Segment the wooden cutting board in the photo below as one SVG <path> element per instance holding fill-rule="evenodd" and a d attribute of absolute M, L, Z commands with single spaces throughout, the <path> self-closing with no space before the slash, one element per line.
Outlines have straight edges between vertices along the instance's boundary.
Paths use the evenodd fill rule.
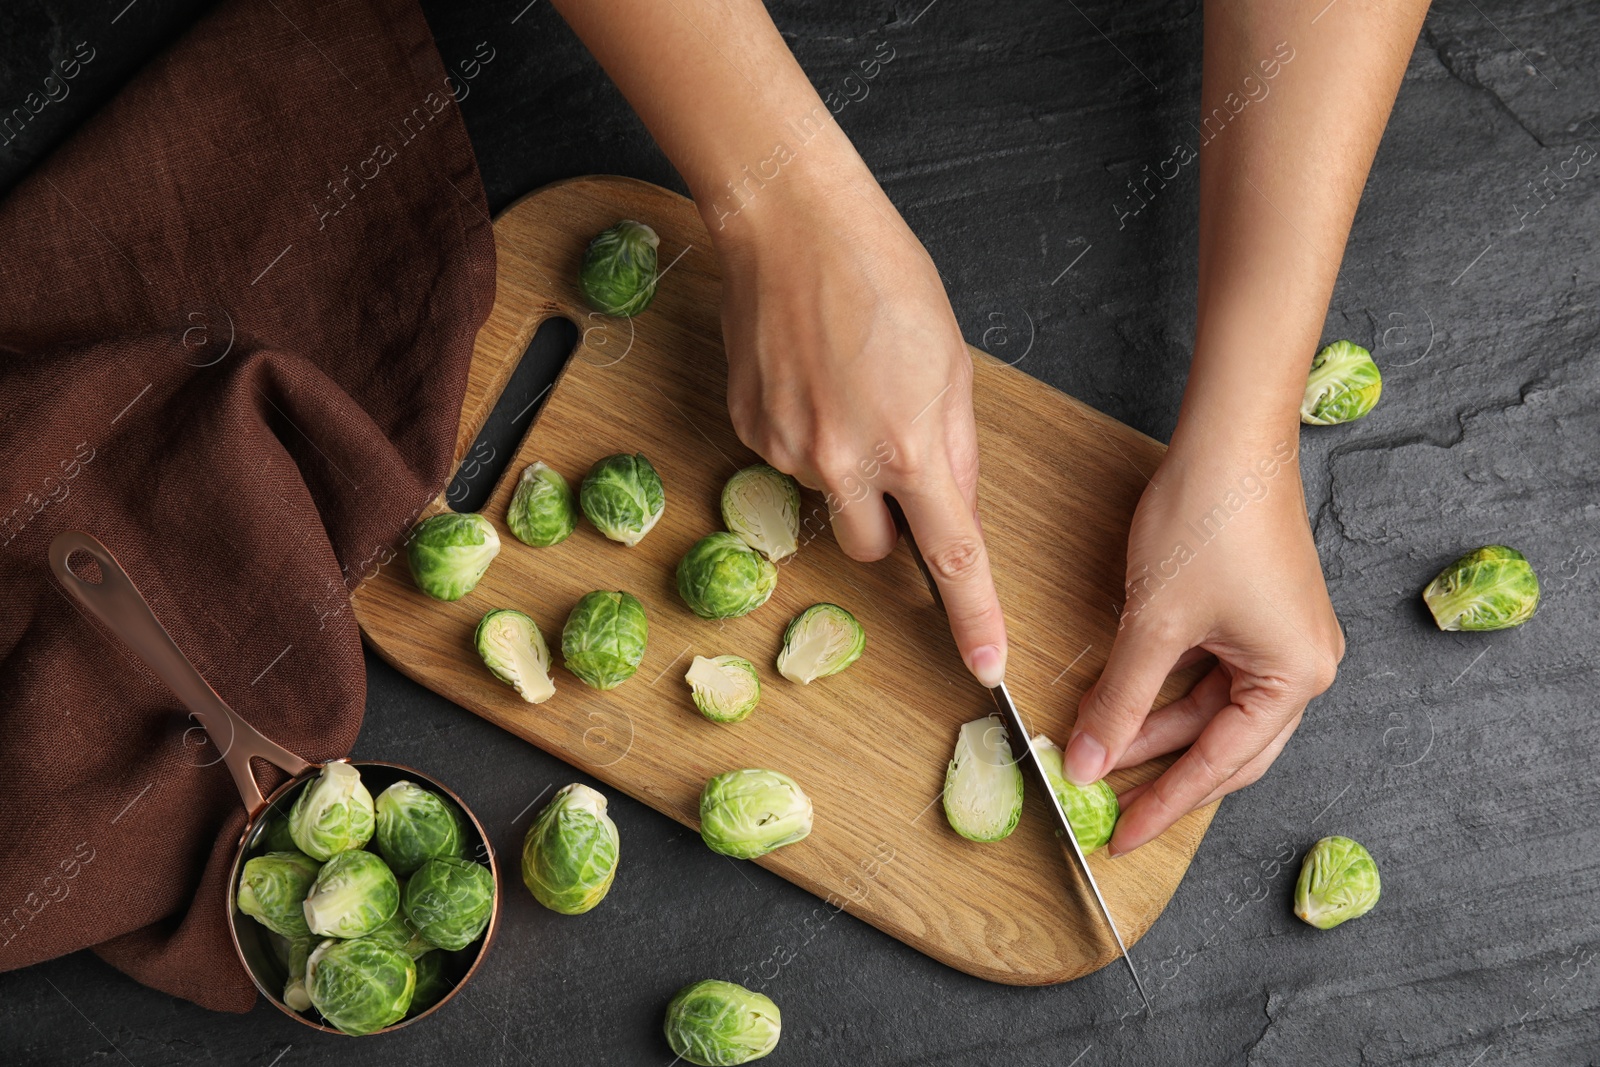
<path fill-rule="evenodd" d="M 697 539 L 720 528 L 719 495 L 727 476 L 758 459 L 737 440 L 726 410 L 717 262 L 692 202 L 659 187 L 624 178 L 593 176 L 548 186 L 511 205 L 496 222 L 498 275 L 496 307 L 479 333 L 457 443 L 457 464 L 465 457 L 538 325 L 564 315 L 581 329 L 581 341 L 483 509 L 501 535 L 503 550 L 474 591 L 456 604 L 430 600 L 414 587 L 402 556 L 357 590 L 353 608 L 365 636 L 382 657 L 422 684 L 688 826 L 696 827 L 700 787 L 712 775 L 739 767 L 768 767 L 793 775 L 815 803 L 813 834 L 756 862 L 933 957 L 972 975 L 1009 984 L 1049 984 L 1077 977 L 1115 960 L 1116 948 L 1079 887 L 1031 785 L 1022 823 L 1003 843 L 973 844 L 948 829 L 939 798 L 959 725 L 994 710 L 988 696 L 967 673 L 904 545 L 879 564 L 845 558 L 828 530 L 821 496 L 805 494 L 805 547 L 784 565 L 772 600 L 747 617 L 718 623 L 692 616 L 674 590 L 675 564 Z M 1164 451 L 1158 443 L 975 349 L 983 521 L 1011 639 L 1008 681 L 1026 717 L 1062 742 L 1081 696 L 1107 660 L 1122 596 L 1125 539 L 1134 506 Z M 592 589 L 626 589 L 646 604 L 651 638 L 639 673 L 614 691 L 599 693 L 557 668 L 555 698 L 535 707 L 490 676 L 473 651 L 473 627 L 491 608 L 514 607 L 532 616 L 555 648 L 569 608 Z M 523 466 L 543 459 L 577 485 L 594 460 L 621 451 L 646 453 L 663 477 L 668 505 L 657 527 L 633 550 L 605 540 L 587 521 L 561 546 L 533 549 L 513 539 L 504 512 Z M 634 320 L 612 320 L 586 309 L 575 286 L 581 256 L 591 236 L 626 217 L 656 229 L 664 272 L 653 306 Z M 1127 940 L 1137 941 L 1171 898 L 1214 812 L 1215 805 L 1186 817 L 1160 839 L 1116 861 L 1099 852 L 1089 861 Z M 840 603 L 858 616 L 868 633 L 865 655 L 845 673 L 803 687 L 784 680 L 773 666 L 783 628 L 793 615 L 818 600 Z M 694 655 L 745 655 L 762 670 L 762 701 L 752 718 L 732 726 L 710 724 L 695 711 L 683 675 Z M 1112 776 L 1118 791 L 1158 774 L 1159 761 Z M 1164 702 L 1188 687 L 1182 679 L 1170 682 Z"/>

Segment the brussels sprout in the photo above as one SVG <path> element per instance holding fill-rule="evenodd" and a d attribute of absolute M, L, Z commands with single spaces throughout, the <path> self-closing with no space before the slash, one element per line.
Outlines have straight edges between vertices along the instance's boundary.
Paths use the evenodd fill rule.
<path fill-rule="evenodd" d="M 419 959 L 425 954 L 433 952 L 437 947 L 425 940 L 413 927 L 402 910 L 397 909 L 395 915 L 381 926 L 366 935 L 366 939 L 380 941 L 404 952 L 414 959 Z M 404 886 L 401 890 L 403 899 Z"/>
<path fill-rule="evenodd" d="M 782 647 L 777 658 L 777 668 L 786 679 L 803 684 L 843 671 L 861 657 L 866 641 L 865 631 L 851 613 L 833 603 L 819 603 L 808 608 L 790 622 L 784 633 Z"/>
<path fill-rule="evenodd" d="M 438 858 L 426 862 L 408 881 L 404 896 L 405 915 L 413 927 L 425 940 L 439 948 L 454 951 L 467 947 L 483 933 L 491 916 L 495 889 L 493 875 L 487 867 L 469 860 L 454 858 Z"/>
<path fill-rule="evenodd" d="M 270 930 L 289 938 L 311 934 L 301 906 L 316 879 L 321 864 L 296 850 L 269 853 L 247 860 L 240 876 L 237 895 L 238 910 L 255 919 Z"/>
<path fill-rule="evenodd" d="M 1439 628 L 1445 631 L 1491 631 L 1519 626 L 1533 615 L 1540 598 L 1539 582 L 1531 565 L 1520 551 L 1501 545 L 1489 545 L 1468 553 L 1444 569 L 1424 590 L 1423 597 Z"/>
<path fill-rule="evenodd" d="M 664 512 L 665 500 L 664 488 L 660 478 L 650 461 L 642 454 L 615 454 L 596 462 L 581 484 L 580 500 L 583 513 L 603 535 L 628 547 L 636 546 L 654 526 Z"/>
<path fill-rule="evenodd" d="M 1380 896 L 1379 874 L 1374 860 L 1365 848 L 1354 840 L 1340 836 L 1330 836 L 1317 841 L 1305 855 L 1295 889 L 1295 913 L 1302 920 L 1319 929 L 1330 929 L 1346 921 L 1364 915 L 1374 907 Z"/>
<path fill-rule="evenodd" d="M 314 943 L 313 938 L 308 935 L 290 939 L 287 966 L 288 975 L 282 999 L 285 1006 L 296 1011 L 305 1011 L 312 1006 L 306 986 L 307 962 Z"/>
<path fill-rule="evenodd" d="M 573 533 L 577 520 L 577 506 L 573 491 L 564 476 L 539 460 L 524 469 L 507 509 L 507 525 L 514 536 L 526 544 L 536 547 L 546 547 L 559 544 Z"/>
<path fill-rule="evenodd" d="M 603 900 L 613 883 L 619 860 L 620 841 L 617 829 L 606 813 L 606 800 L 601 793 L 576 782 L 561 789 L 529 828 L 524 843 L 521 868 L 524 882 L 535 898 L 547 908 L 567 916 L 588 912 Z"/>
<path fill-rule="evenodd" d="M 692 698 L 696 706 L 707 719 L 720 723 L 736 723 L 748 717 L 756 708 L 760 695 L 760 682 L 755 666 L 748 660 L 734 655 L 724 655 L 711 658 L 696 656 L 684 677 L 692 688 Z"/>
<path fill-rule="evenodd" d="M 499 538 L 492 524 L 481 515 L 446 513 L 425 520 L 414 527 L 407 550 L 410 569 L 417 587 L 428 596 L 445 601 L 459 600 L 475 587 L 501 548 Z"/>
<path fill-rule="evenodd" d="M 1062 750 L 1042 734 L 1031 741 L 1081 849 L 1086 856 L 1109 842 L 1120 814 L 1120 803 L 1112 787 L 1103 779 L 1083 788 L 1068 780 L 1064 774 Z"/>
<path fill-rule="evenodd" d="M 776 1047 L 780 1036 L 781 1020 L 779 1009 L 768 997 L 733 983 L 715 980 L 706 980 L 691 984 L 678 992 L 667 1008 L 664 1030 L 672 1050 L 683 1060 L 701 1067 L 729 1067 L 765 1057 Z"/>
<path fill-rule="evenodd" d="M 264 828 L 256 841 L 256 848 L 261 853 L 299 851 L 290 832 L 288 815 L 275 813 L 269 815 Z"/>
<path fill-rule="evenodd" d="M 1378 401 L 1382 386 L 1380 371 L 1367 350 L 1348 341 L 1338 341 L 1323 348 L 1314 358 L 1300 409 L 1302 422 L 1309 425 L 1332 425 L 1356 420 L 1368 414 Z"/>
<path fill-rule="evenodd" d="M 411 1003 L 417 972 L 412 958 L 382 942 L 363 938 L 352 940 L 324 940 L 311 954 L 307 963 L 307 989 L 312 1006 L 332 1025 L 348 1035 L 360 1036 L 378 1031 L 400 1020 Z"/>
<path fill-rule="evenodd" d="M 657 283 L 657 248 L 660 240 L 648 225 L 625 219 L 601 233 L 592 240 L 585 253 L 579 275 L 580 288 L 587 303 L 596 310 L 615 316 L 632 317 L 644 311 L 652 301 Z"/>
<path fill-rule="evenodd" d="M 432 1007 L 453 987 L 445 972 L 446 955 L 439 951 L 431 951 L 415 959 L 416 979 L 413 995 L 406 1013 L 407 1019 L 416 1016 Z"/>
<path fill-rule="evenodd" d="M 563 629 L 562 644 L 564 666 L 584 683 L 601 690 L 611 690 L 633 676 L 644 656 L 648 635 L 648 625 L 642 603 L 627 592 L 594 591 L 584 595 L 571 612 Z"/>
<path fill-rule="evenodd" d="M 783 773 L 762 769 L 743 769 L 723 773 L 709 780 L 703 790 L 700 802 L 701 836 L 713 851 L 738 859 L 755 859 L 781 846 L 800 841 L 811 832 L 813 817 L 812 803 L 793 779 Z"/>
<path fill-rule="evenodd" d="M 474 638 L 476 648 L 484 663 L 497 678 L 512 685 L 526 702 L 538 704 L 550 699 L 556 692 L 550 673 L 550 653 L 544 637 L 534 621 L 524 613 L 510 609 L 498 609 L 486 613 L 477 627 Z"/>
<path fill-rule="evenodd" d="M 798 546 L 800 496 L 798 482 L 768 465 L 754 465 L 736 472 L 724 486 L 721 497 L 721 510 L 727 529 L 770 561 L 776 562 L 796 553 Z"/>
<path fill-rule="evenodd" d="M 374 804 L 355 767 L 344 761 L 331 761 L 322 768 L 320 776 L 306 783 L 300 792 L 290 812 L 289 823 L 292 839 L 300 851 L 319 861 L 326 861 L 336 854 L 349 849 L 361 849 L 370 839 L 374 830 Z"/>
<path fill-rule="evenodd" d="M 413 782 L 402 780 L 385 789 L 376 800 L 376 848 L 396 875 L 408 876 L 429 859 L 445 856 L 460 857 L 463 853 L 465 835 L 462 816 L 451 803 Z"/>
<path fill-rule="evenodd" d="M 1005 730 L 998 717 L 993 715 L 964 724 L 960 729 L 953 756 L 948 766 L 943 795 L 943 806 L 950 825 L 960 835 L 974 841 L 989 842 L 1002 840 L 1012 832 L 1019 821 L 1023 802 L 1023 779 L 1006 739 Z"/>
<path fill-rule="evenodd" d="M 304 915 L 310 932 L 328 937 L 360 938 L 378 929 L 395 915 L 400 903 L 400 889 L 394 874 L 376 854 L 356 849 L 339 853 L 323 865 L 303 905 Z"/>
<path fill-rule="evenodd" d="M 738 536 L 720 531 L 702 539 L 687 552 L 677 567 L 677 588 L 683 600 L 697 616 L 709 619 L 722 619 L 743 616 L 765 603 L 775 589 L 778 575 L 776 566 L 746 545 Z"/>

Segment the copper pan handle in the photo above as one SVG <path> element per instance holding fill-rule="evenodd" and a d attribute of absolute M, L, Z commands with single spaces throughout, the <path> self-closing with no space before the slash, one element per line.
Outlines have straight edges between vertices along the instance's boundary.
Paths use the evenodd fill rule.
<path fill-rule="evenodd" d="M 252 821 L 266 805 L 250 768 L 250 759 L 260 757 L 292 775 L 300 775 L 314 766 L 261 734 L 227 705 L 184 655 L 110 551 L 91 534 L 68 530 L 55 538 L 49 548 L 50 567 L 66 591 L 132 649 L 194 715 L 222 754 Z M 80 550 L 97 561 L 102 579 L 97 583 L 81 578 L 69 568 L 69 558 Z"/>

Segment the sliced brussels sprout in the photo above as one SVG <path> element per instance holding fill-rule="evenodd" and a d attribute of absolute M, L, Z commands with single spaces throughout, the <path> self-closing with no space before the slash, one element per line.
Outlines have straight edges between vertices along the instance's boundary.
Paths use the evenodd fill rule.
<path fill-rule="evenodd" d="M 463 949 L 481 936 L 491 917 L 495 889 L 493 875 L 487 867 L 469 860 L 453 858 L 437 858 L 424 863 L 408 881 L 404 896 L 404 912 L 411 925 L 421 937 L 436 947 L 452 951 Z"/>
<path fill-rule="evenodd" d="M 525 701 L 536 704 L 546 701 L 556 693 L 550 673 L 551 661 L 547 643 L 536 623 L 524 613 L 511 609 L 498 609 L 486 613 L 477 627 L 474 638 L 476 648 L 484 663 L 497 678 L 512 685 Z"/>
<path fill-rule="evenodd" d="M 777 1045 L 782 1027 L 779 1008 L 766 996 L 733 983 L 716 980 L 703 980 L 685 987 L 676 994 L 667 1008 L 664 1029 L 669 1045 L 678 1057 L 699 1067 L 725 1067 L 747 1063 L 767 1056 Z"/>
<path fill-rule="evenodd" d="M 724 486 L 721 497 L 721 510 L 727 529 L 770 561 L 777 562 L 795 553 L 798 547 L 800 496 L 798 483 L 791 477 L 768 465 L 758 464 L 743 469 L 734 474 Z"/>
<path fill-rule="evenodd" d="M 865 631 L 850 612 L 832 603 L 819 603 L 808 608 L 790 622 L 784 633 L 783 644 L 777 658 L 777 668 L 786 679 L 803 684 L 843 671 L 861 657 L 866 641 Z"/>
<path fill-rule="evenodd" d="M 623 591 L 595 591 L 584 595 L 571 612 L 563 629 L 562 646 L 564 666 L 584 683 L 600 690 L 611 690 L 634 675 L 645 654 L 648 636 L 648 625 L 642 603 L 635 597 Z"/>
<path fill-rule="evenodd" d="M 561 543 L 574 532 L 577 520 L 577 505 L 574 493 L 564 477 L 541 460 L 524 469 L 507 509 L 507 525 L 514 536 L 526 544 L 536 547 L 548 547 Z"/>
<path fill-rule="evenodd" d="M 613 883 L 619 860 L 620 840 L 618 831 L 606 812 L 607 803 L 602 793 L 576 782 L 561 789 L 529 828 L 524 843 L 521 867 L 524 884 L 542 905 L 561 914 L 576 915 L 589 911 L 603 900 Z"/>
<path fill-rule="evenodd" d="M 410 569 L 417 587 L 428 596 L 443 601 L 459 600 L 474 588 L 500 550 L 499 537 L 492 524 L 480 514 L 444 513 L 425 520 L 414 527 L 407 550 Z"/>
<path fill-rule="evenodd" d="M 319 861 L 326 861 L 341 851 L 364 848 L 374 832 L 375 813 L 373 799 L 362 783 L 358 770 L 347 762 L 341 760 L 325 763 L 320 775 L 303 786 L 290 812 L 289 823 L 291 837 L 300 851 Z"/>
<path fill-rule="evenodd" d="M 1086 856 L 1109 842 L 1120 814 L 1120 803 L 1112 787 L 1103 779 L 1085 787 L 1077 786 L 1064 776 L 1063 751 L 1042 734 L 1035 737 L 1032 742 L 1081 849 Z"/>
<path fill-rule="evenodd" d="M 241 871 L 237 894 L 238 909 L 274 932 L 289 938 L 309 936 L 311 932 L 307 925 L 302 904 L 316 879 L 320 866 L 317 861 L 297 850 L 266 853 L 248 860 Z"/>
<path fill-rule="evenodd" d="M 738 859 L 755 859 L 785 845 L 800 841 L 811 832 L 813 820 L 813 804 L 793 779 L 779 772 L 761 769 L 740 769 L 718 775 L 709 780 L 703 790 L 700 803 L 701 834 L 704 841 L 713 851 Z"/>
<path fill-rule="evenodd" d="M 696 615 L 709 619 L 742 617 L 765 603 L 775 588 L 778 576 L 777 567 L 748 546 L 741 538 L 727 532 L 719 532 L 702 539 L 690 549 L 679 563 L 676 574 L 678 591 L 685 602 Z"/>
<path fill-rule="evenodd" d="M 1323 348 L 1314 358 L 1300 409 L 1302 422 L 1309 425 L 1331 425 L 1349 422 L 1367 415 L 1379 400 L 1382 386 L 1380 371 L 1367 350 L 1349 341 L 1338 341 Z"/>
<path fill-rule="evenodd" d="M 299 851 L 290 832 L 288 815 L 274 812 L 268 816 L 265 827 L 256 841 L 256 850 L 261 853 Z"/>
<path fill-rule="evenodd" d="M 1518 626 L 1532 617 L 1541 597 L 1538 579 L 1526 557 L 1515 549 L 1500 545 L 1490 545 L 1472 551 L 1445 568 L 1424 590 L 1423 597 L 1439 628 L 1445 631 L 1492 631 Z"/>
<path fill-rule="evenodd" d="M 400 904 L 400 889 L 394 874 L 377 854 L 353 848 L 337 854 L 323 865 L 303 904 L 304 916 L 310 932 L 321 936 L 351 939 L 364 937 L 387 923 L 396 913 Z"/>
<path fill-rule="evenodd" d="M 408 780 L 400 780 L 384 790 L 376 800 L 376 848 L 396 875 L 408 876 L 429 859 L 444 857 L 462 857 L 465 846 L 464 818 L 452 803 L 429 790 Z"/>
<path fill-rule="evenodd" d="M 656 289 L 658 236 L 648 225 L 625 219 L 599 234 L 589 244 L 583 259 L 579 277 L 580 288 L 587 303 L 596 310 L 613 316 L 632 317 L 644 311 L 652 301 Z"/>
<path fill-rule="evenodd" d="M 943 806 L 950 826 L 961 836 L 977 842 L 999 841 L 1010 835 L 1018 823 L 1022 810 L 1024 790 L 1022 773 L 1012 755 L 1001 720 L 992 715 L 966 724 L 960 728 L 953 756 L 948 766 L 943 795 Z"/>
<path fill-rule="evenodd" d="M 736 723 L 748 717 L 758 705 L 761 689 L 757 669 L 749 660 L 734 655 L 723 655 L 711 658 L 696 655 L 684 678 L 691 687 L 693 701 L 702 714 L 711 721 L 721 723 Z"/>
<path fill-rule="evenodd" d="M 453 987 L 445 972 L 446 955 L 439 951 L 432 951 L 415 958 L 416 976 L 415 987 L 411 1001 L 406 1013 L 407 1018 L 414 1017 L 434 1006 Z"/>
<path fill-rule="evenodd" d="M 642 454 L 615 454 L 596 462 L 581 484 L 580 500 L 583 513 L 603 535 L 628 547 L 636 546 L 660 519 L 665 507 L 664 487 L 658 474 L 648 459 Z"/>
<path fill-rule="evenodd" d="M 287 966 L 288 974 L 283 995 L 283 1004 L 294 1011 L 306 1011 L 312 1006 L 306 986 L 307 961 L 315 942 L 310 935 L 290 938 Z"/>
<path fill-rule="evenodd" d="M 414 959 L 419 959 L 425 954 L 433 952 L 436 946 L 427 941 L 415 930 L 402 909 L 397 909 L 396 914 L 384 924 L 366 935 L 367 939 L 380 941 L 406 953 Z M 404 888 L 402 884 L 401 891 L 403 900 Z"/>
<path fill-rule="evenodd" d="M 1328 836 L 1315 843 L 1304 858 L 1295 891 L 1295 914 L 1313 927 L 1326 930 L 1368 913 L 1378 901 L 1381 887 L 1377 866 L 1368 851 L 1354 840 L 1340 836 Z"/>
<path fill-rule="evenodd" d="M 384 943 L 367 938 L 322 941 L 307 960 L 307 989 L 311 1005 L 332 1025 L 348 1035 L 359 1036 L 375 1032 L 401 1020 L 410 1004 L 415 987 L 416 967 L 410 956 Z"/>

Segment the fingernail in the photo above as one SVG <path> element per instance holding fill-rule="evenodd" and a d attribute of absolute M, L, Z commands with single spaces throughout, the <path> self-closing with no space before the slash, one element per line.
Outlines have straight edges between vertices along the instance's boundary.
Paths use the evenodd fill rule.
<path fill-rule="evenodd" d="M 1065 751 L 1064 762 L 1065 775 L 1072 783 L 1081 787 L 1090 785 L 1100 779 L 1107 755 L 1106 747 L 1088 732 L 1078 732 L 1071 738 Z"/>
<path fill-rule="evenodd" d="M 1004 679 L 1005 658 L 999 647 L 994 645 L 985 645 L 974 650 L 970 656 L 969 665 L 973 673 L 984 686 L 992 688 L 1002 683 Z"/>

